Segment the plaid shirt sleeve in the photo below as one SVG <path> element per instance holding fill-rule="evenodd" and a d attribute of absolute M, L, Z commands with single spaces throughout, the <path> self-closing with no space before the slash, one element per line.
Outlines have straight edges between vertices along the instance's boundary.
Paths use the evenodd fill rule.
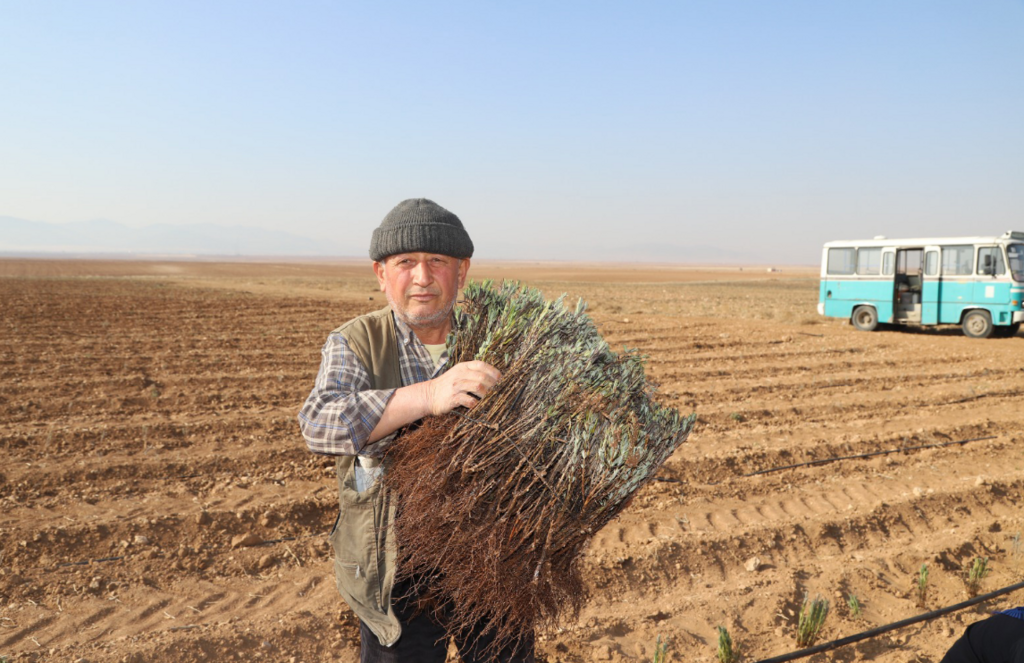
<path fill-rule="evenodd" d="M 377 424 L 395 390 L 372 390 L 368 372 L 340 334 L 331 334 L 322 350 L 322 360 L 315 384 L 298 415 L 300 429 L 310 451 L 325 455 L 356 455 L 367 446 L 369 435 Z"/>

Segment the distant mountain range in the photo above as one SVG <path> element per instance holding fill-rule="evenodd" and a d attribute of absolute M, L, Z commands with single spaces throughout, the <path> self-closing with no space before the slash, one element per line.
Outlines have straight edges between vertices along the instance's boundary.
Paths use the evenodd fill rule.
<path fill-rule="evenodd" d="M 366 248 L 347 246 L 325 239 L 312 239 L 285 232 L 249 227 L 229 227 L 212 224 L 154 225 L 137 228 L 102 219 L 65 223 L 50 223 L 0 216 L 0 255 L 151 256 L 239 256 L 322 257 L 365 256 Z M 758 262 L 756 256 L 706 245 L 680 245 L 669 242 L 655 243 L 635 243 L 623 242 L 610 246 L 599 238 L 567 245 L 560 242 L 545 242 L 543 237 L 528 241 L 521 240 L 486 246 L 478 244 L 478 256 L 494 259 L 685 263 L 708 264 L 722 263 L 747 264 Z"/>
<path fill-rule="evenodd" d="M 228 227 L 211 224 L 191 224 L 179 225 L 159 224 L 135 228 L 112 221 L 101 219 L 57 224 L 0 216 L 0 253 L 31 254 L 108 254 L 250 256 L 339 256 L 349 254 L 338 244 L 328 241 L 311 239 L 285 232 L 249 227 Z"/>

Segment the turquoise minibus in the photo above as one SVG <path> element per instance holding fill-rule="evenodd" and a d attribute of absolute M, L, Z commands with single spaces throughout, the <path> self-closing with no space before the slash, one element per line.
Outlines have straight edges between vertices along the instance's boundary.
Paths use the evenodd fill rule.
<path fill-rule="evenodd" d="M 824 316 L 848 319 L 858 330 L 873 331 L 883 324 L 960 325 L 965 335 L 975 338 L 1016 336 L 1024 317 L 1024 232 L 1009 231 L 1000 236 L 900 239 L 875 238 L 868 240 L 836 241 L 826 243 L 823 248 L 818 313 Z"/>

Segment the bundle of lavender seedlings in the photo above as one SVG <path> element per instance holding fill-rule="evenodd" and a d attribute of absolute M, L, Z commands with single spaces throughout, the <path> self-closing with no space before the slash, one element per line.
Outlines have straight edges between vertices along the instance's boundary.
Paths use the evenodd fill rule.
<path fill-rule="evenodd" d="M 637 490 L 652 480 L 657 470 L 687 436 L 695 419 L 653 401 L 654 386 L 645 379 L 642 356 L 634 352 L 613 353 L 580 303 L 573 310 L 564 306 L 562 298 L 548 303 L 538 291 L 510 281 L 498 286 L 486 282 L 467 285 L 455 330 L 449 338 L 448 367 L 473 359 L 487 362 L 501 371 L 503 376 L 475 407 L 425 419 L 417 429 L 403 432 L 389 450 L 385 484 L 397 495 L 399 507 L 394 524 L 399 553 L 398 578 L 415 578 L 421 590 L 429 588 L 432 604 L 449 612 L 451 632 L 470 628 L 481 619 L 490 620 L 497 648 L 542 624 L 577 615 L 585 596 L 579 564 L 586 543 L 626 506 Z"/>

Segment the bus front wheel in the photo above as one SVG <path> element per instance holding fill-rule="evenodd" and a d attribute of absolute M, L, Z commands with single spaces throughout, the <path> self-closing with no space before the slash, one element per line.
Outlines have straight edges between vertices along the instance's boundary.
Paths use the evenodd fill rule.
<path fill-rule="evenodd" d="M 860 331 L 874 331 L 878 326 L 878 319 L 876 310 L 870 306 L 859 306 L 853 311 L 852 320 L 853 325 Z"/>
<path fill-rule="evenodd" d="M 972 310 L 965 313 L 962 323 L 962 328 L 965 335 L 972 338 L 987 338 L 991 336 L 993 331 L 993 326 L 990 315 L 987 311 L 981 310 Z"/>

